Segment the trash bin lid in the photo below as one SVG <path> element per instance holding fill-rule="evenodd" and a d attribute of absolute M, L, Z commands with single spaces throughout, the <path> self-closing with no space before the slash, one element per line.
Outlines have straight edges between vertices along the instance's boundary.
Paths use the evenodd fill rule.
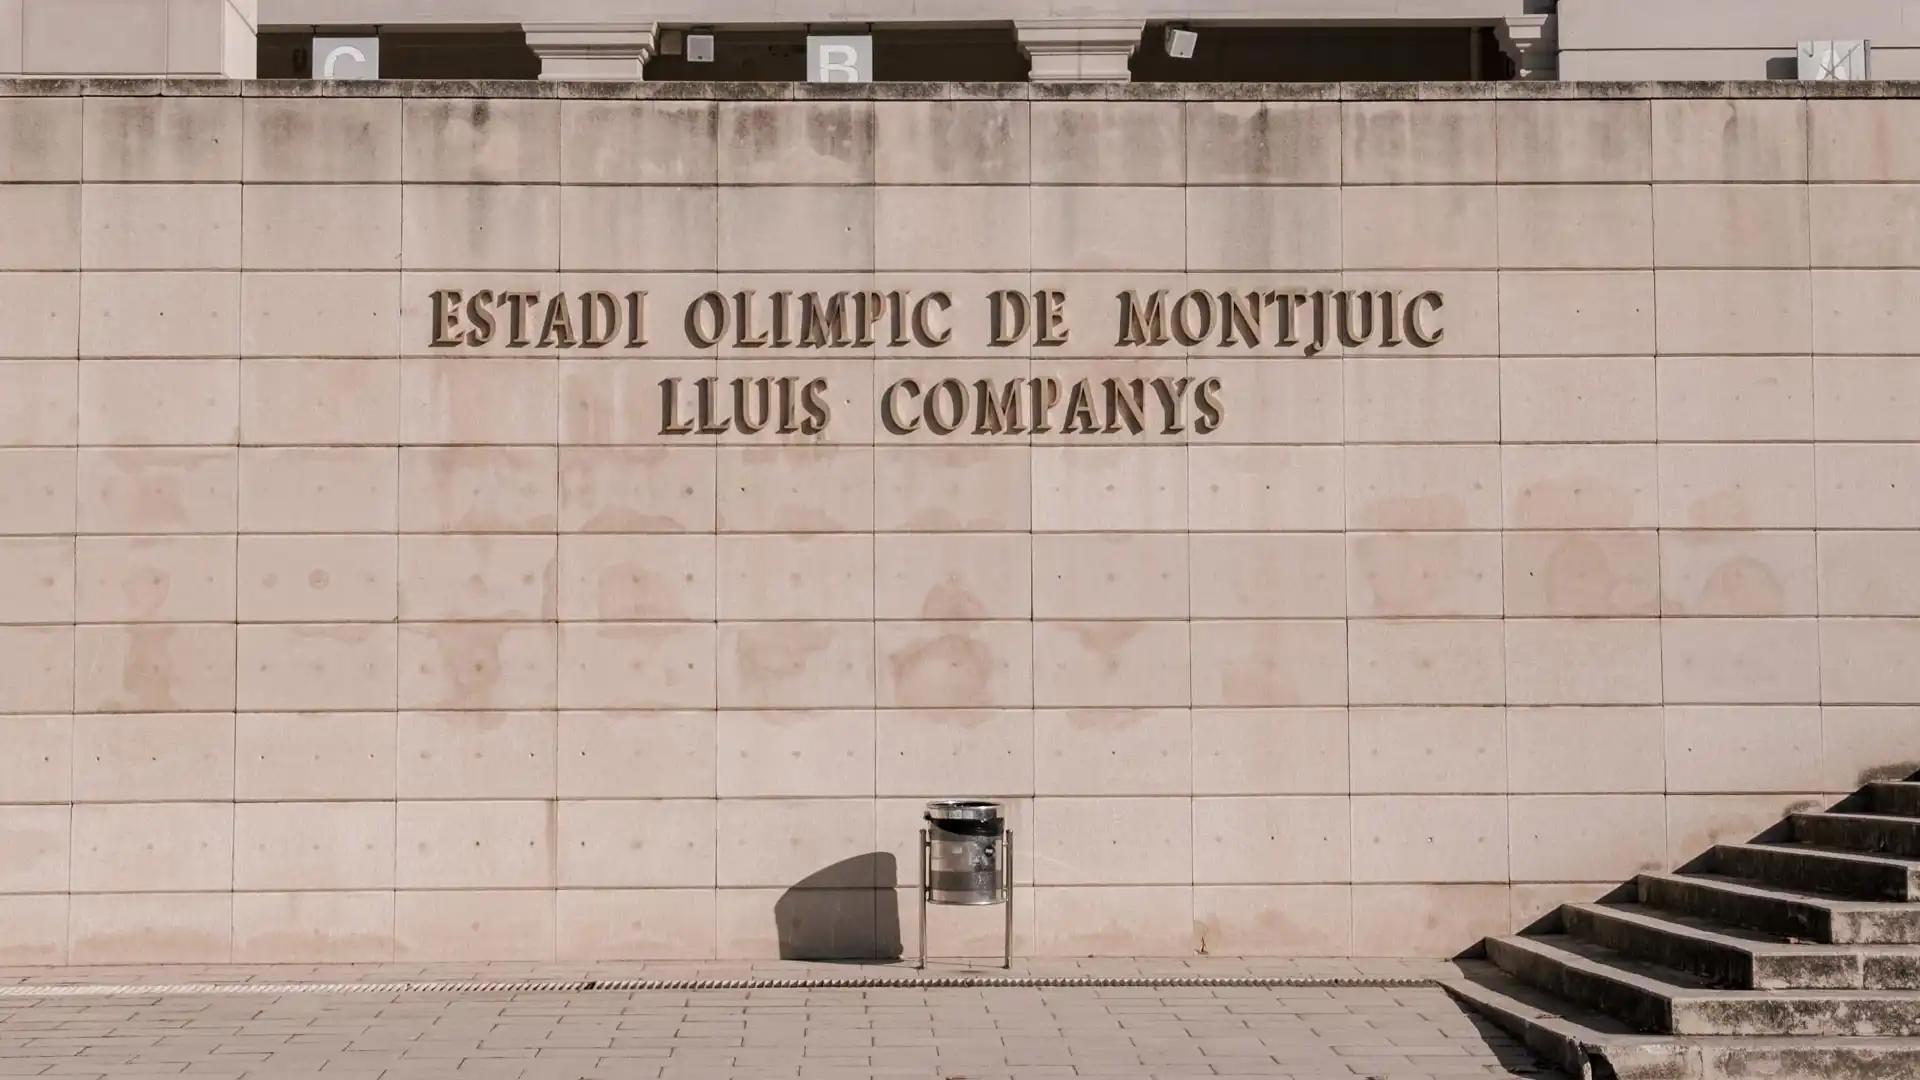
<path fill-rule="evenodd" d="M 923 817 L 931 821 L 955 821 L 986 822 L 997 821 L 1002 817 L 1000 803 L 988 800 L 959 798 L 928 801 Z"/>

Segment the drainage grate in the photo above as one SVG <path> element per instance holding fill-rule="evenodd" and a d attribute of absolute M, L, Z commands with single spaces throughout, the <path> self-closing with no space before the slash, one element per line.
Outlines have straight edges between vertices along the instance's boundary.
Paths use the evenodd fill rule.
<path fill-rule="evenodd" d="M 174 995 L 420 994 L 425 995 L 763 990 L 1045 988 L 1416 988 L 1438 986 L 1434 979 L 1404 977 L 1107 976 L 936 975 L 901 977 L 855 976 L 837 977 L 709 979 L 666 979 L 622 978 L 557 980 L 440 981 L 121 984 L 17 984 L 0 986 L 0 998 L 42 997 L 51 998 Z"/>

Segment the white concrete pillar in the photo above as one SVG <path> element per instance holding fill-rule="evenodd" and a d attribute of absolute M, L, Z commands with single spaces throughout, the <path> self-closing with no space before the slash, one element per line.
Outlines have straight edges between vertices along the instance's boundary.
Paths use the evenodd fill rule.
<path fill-rule="evenodd" d="M 657 45 L 657 24 L 604 24 L 592 25 L 524 24 L 527 44 L 541 58 L 541 80 L 638 81 L 643 78 L 644 65 L 655 54 Z"/>
<path fill-rule="evenodd" d="M 1129 82 L 1128 59 L 1138 45 L 1145 26 L 1143 21 L 1111 20 L 1020 20 L 1015 23 L 1018 44 L 1031 60 L 1030 81 L 1082 81 Z"/>
<path fill-rule="evenodd" d="M 0 0 L 0 73 L 39 76 L 112 76 L 201 78 L 253 78 L 257 69 L 257 0 Z"/>
<path fill-rule="evenodd" d="M 1558 47 L 1554 16 L 1550 14 L 1507 15 L 1495 28 L 1501 50 L 1514 61 L 1517 78 L 1527 80 L 1550 80 L 1558 77 Z"/>

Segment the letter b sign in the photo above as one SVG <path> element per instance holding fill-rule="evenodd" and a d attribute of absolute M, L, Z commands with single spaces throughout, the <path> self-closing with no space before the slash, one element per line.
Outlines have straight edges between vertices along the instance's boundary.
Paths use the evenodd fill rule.
<path fill-rule="evenodd" d="M 872 39 L 871 35 L 843 36 L 819 36 L 809 35 L 808 40 L 808 81 L 818 83 L 860 83 L 872 81 Z"/>

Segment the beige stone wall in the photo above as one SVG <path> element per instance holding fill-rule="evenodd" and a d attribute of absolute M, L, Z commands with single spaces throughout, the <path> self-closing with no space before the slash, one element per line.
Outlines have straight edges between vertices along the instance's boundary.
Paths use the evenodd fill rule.
<path fill-rule="evenodd" d="M 1650 867 L 1671 866 L 1920 756 L 1920 378 L 1911 326 L 1920 277 L 1920 99 L 1800 97 L 1801 87 L 1505 87 L 1318 87 L 1309 98 L 1208 100 L 1208 88 L 915 90 L 931 100 L 592 99 L 585 87 L 339 87 L 343 97 L 278 86 L 93 88 L 0 85 L 0 961 L 27 962 L 768 956 L 787 943 L 856 954 L 911 939 L 918 801 L 958 793 L 1009 799 L 1018 841 L 1017 949 L 1028 954 L 1446 954 Z M 1209 436 L 891 436 L 874 416 L 886 384 L 953 374 L 1220 377 L 1226 422 Z M 1440 289 L 1445 340 L 1430 349 L 1116 349 L 1110 312 L 1120 288 Z M 701 289 L 952 289 L 956 340 L 944 349 L 750 350 L 689 347 L 679 312 Z M 636 350 L 434 349 L 433 289 L 648 289 L 653 336 Z M 828 378 L 834 419 L 821 437 L 661 436 L 657 380 L 746 373 Z M 989 348 L 978 298 L 998 286 L 1066 292 L 1073 335 L 1059 348 Z M 934 949 L 997 950 L 997 913 L 940 910 Z"/>

